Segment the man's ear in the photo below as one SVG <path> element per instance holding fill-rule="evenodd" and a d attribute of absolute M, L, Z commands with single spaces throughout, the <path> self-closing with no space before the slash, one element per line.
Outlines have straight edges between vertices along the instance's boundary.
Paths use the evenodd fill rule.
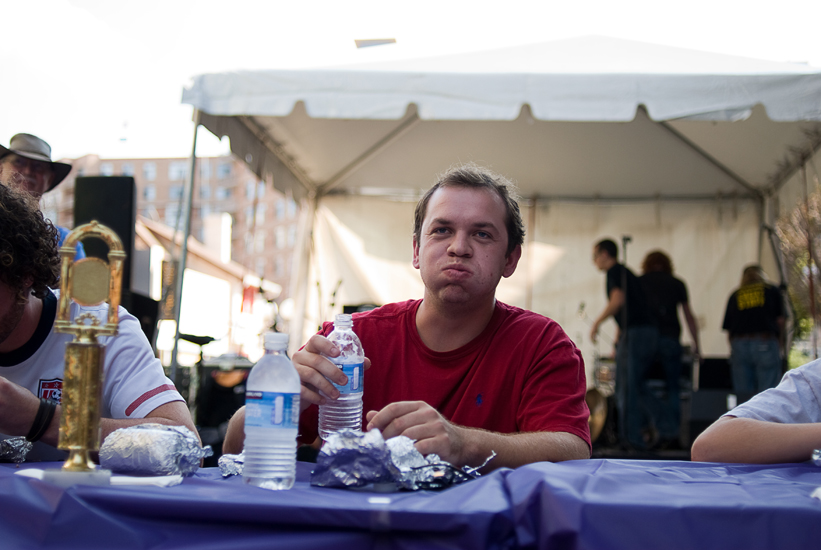
<path fill-rule="evenodd" d="M 419 244 L 417 240 L 416 235 L 414 235 L 412 243 L 413 249 L 413 255 L 412 264 L 416 269 L 420 269 L 419 260 Z"/>
<path fill-rule="evenodd" d="M 510 277 L 514 272 L 517 266 L 518 262 L 521 257 L 522 251 L 521 245 L 517 245 L 514 249 L 506 258 L 505 266 L 503 271 L 502 276 L 506 278 Z"/>

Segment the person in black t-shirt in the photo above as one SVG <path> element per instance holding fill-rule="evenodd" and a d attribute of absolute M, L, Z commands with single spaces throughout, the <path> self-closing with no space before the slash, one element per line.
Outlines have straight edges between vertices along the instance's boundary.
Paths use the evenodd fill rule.
<path fill-rule="evenodd" d="M 620 328 L 616 348 L 616 398 L 619 411 L 618 422 L 620 439 L 629 446 L 639 449 L 646 449 L 649 445 L 642 433 L 648 417 L 647 394 L 644 381 L 647 370 L 652 363 L 658 332 L 652 318 L 642 286 L 633 272 L 617 261 L 618 249 L 614 241 L 606 239 L 596 244 L 593 251 L 593 262 L 599 270 L 606 272 L 606 292 L 608 301 L 606 307 L 593 323 L 590 335 L 592 341 L 596 342 L 600 325 L 612 316 Z"/>
<path fill-rule="evenodd" d="M 783 349 L 783 333 L 785 320 L 782 294 L 778 288 L 767 283 L 762 268 L 758 265 L 749 265 L 744 270 L 740 287 L 729 297 L 722 328 L 728 331 L 731 349 L 730 361 L 732 372 L 734 392 L 738 393 L 751 392 L 759 392 L 777 386 L 782 374 L 781 361 Z"/>
<path fill-rule="evenodd" d="M 678 307 L 681 306 L 692 340 L 692 348 L 695 355 L 699 355 L 699 343 L 697 326 L 689 304 L 687 287 L 684 282 L 673 275 L 673 267 L 670 259 L 664 252 L 656 250 L 648 253 L 642 264 L 643 274 L 640 279 L 659 330 L 658 344 L 656 350 L 655 359 L 660 361 L 665 373 L 667 399 L 657 408 L 656 421 L 662 446 L 675 447 L 679 438 L 680 414 L 679 380 L 682 368 L 682 348 L 680 342 L 681 328 L 678 315 Z"/>

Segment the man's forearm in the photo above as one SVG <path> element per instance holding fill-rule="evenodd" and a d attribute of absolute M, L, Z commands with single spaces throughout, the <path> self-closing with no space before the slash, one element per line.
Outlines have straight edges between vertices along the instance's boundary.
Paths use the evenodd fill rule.
<path fill-rule="evenodd" d="M 504 434 L 476 429 L 462 427 L 465 444 L 465 450 L 463 456 L 463 463 L 470 466 L 480 466 L 493 451 L 497 455 L 488 465 L 489 470 L 504 467 L 514 468 L 530 463 L 543 461 L 556 462 L 568 460 L 590 458 L 590 450 L 586 442 L 577 436 L 566 432 L 536 432 L 509 434 Z"/>
<path fill-rule="evenodd" d="M 809 424 L 787 424 L 732 417 L 724 417 L 705 430 L 694 443 L 691 453 L 693 461 L 744 463 L 778 463 L 801 462 L 810 459 L 813 450 L 821 447 L 821 423 Z"/>

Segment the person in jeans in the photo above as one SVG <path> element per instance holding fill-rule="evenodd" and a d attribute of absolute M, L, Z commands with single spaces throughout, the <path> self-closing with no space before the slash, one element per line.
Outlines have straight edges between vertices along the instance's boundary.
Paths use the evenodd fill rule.
<path fill-rule="evenodd" d="M 672 261 L 664 252 L 657 250 L 647 254 L 643 260 L 641 282 L 658 324 L 659 334 L 655 358 L 660 361 L 664 371 L 666 383 L 666 400 L 661 405 L 656 415 L 661 447 L 676 447 L 678 443 L 680 423 L 680 398 L 679 383 L 682 367 L 682 347 L 680 342 L 681 328 L 677 311 L 680 305 L 690 334 L 693 354 L 699 356 L 699 337 L 695 319 L 690 308 L 687 288 L 684 282 L 673 275 Z"/>
<path fill-rule="evenodd" d="M 728 332 L 731 349 L 730 362 L 733 381 L 733 388 L 736 393 L 749 393 L 760 392 L 776 386 L 782 375 L 782 353 L 783 333 L 785 320 L 782 294 L 779 289 L 766 281 L 762 268 L 758 265 L 750 265 L 744 269 L 740 287 L 729 297 L 722 328 Z"/>
<path fill-rule="evenodd" d="M 646 373 L 652 363 L 658 336 L 658 332 L 643 289 L 639 280 L 631 270 L 617 261 L 618 250 L 615 242 L 608 238 L 595 244 L 593 252 L 593 261 L 597 268 L 606 273 L 606 293 L 608 301 L 605 308 L 592 325 L 590 337 L 592 341 L 596 342 L 600 325 L 612 315 L 619 328 L 619 335 L 616 347 L 616 398 L 618 410 L 619 436 L 623 444 L 638 450 L 645 450 L 653 443 L 643 432 L 648 423 L 648 398 L 645 381 Z"/>

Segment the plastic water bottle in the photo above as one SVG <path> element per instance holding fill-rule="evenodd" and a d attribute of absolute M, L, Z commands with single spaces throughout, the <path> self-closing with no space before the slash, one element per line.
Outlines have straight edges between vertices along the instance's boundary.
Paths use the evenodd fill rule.
<path fill-rule="evenodd" d="M 352 315 L 347 314 L 339 314 L 335 316 L 334 329 L 328 336 L 329 340 L 335 344 L 342 351 L 338 357 L 327 357 L 344 372 L 348 379 L 348 383 L 344 385 L 333 384 L 341 392 L 337 400 L 328 399 L 327 403 L 319 407 L 319 433 L 322 439 L 326 440 L 328 435 L 343 429 L 351 429 L 361 431 L 363 406 L 362 402 L 364 378 L 364 353 L 359 337 L 352 331 L 353 323 Z"/>
<path fill-rule="evenodd" d="M 252 369 L 246 385 L 245 436 L 245 460 L 243 468 L 243 479 L 245 483 L 272 490 L 290 489 L 294 485 L 296 465 L 296 442 L 300 410 L 300 381 L 299 376 L 287 354 L 288 335 L 280 333 L 265 333 L 264 338 L 265 353 Z"/>

